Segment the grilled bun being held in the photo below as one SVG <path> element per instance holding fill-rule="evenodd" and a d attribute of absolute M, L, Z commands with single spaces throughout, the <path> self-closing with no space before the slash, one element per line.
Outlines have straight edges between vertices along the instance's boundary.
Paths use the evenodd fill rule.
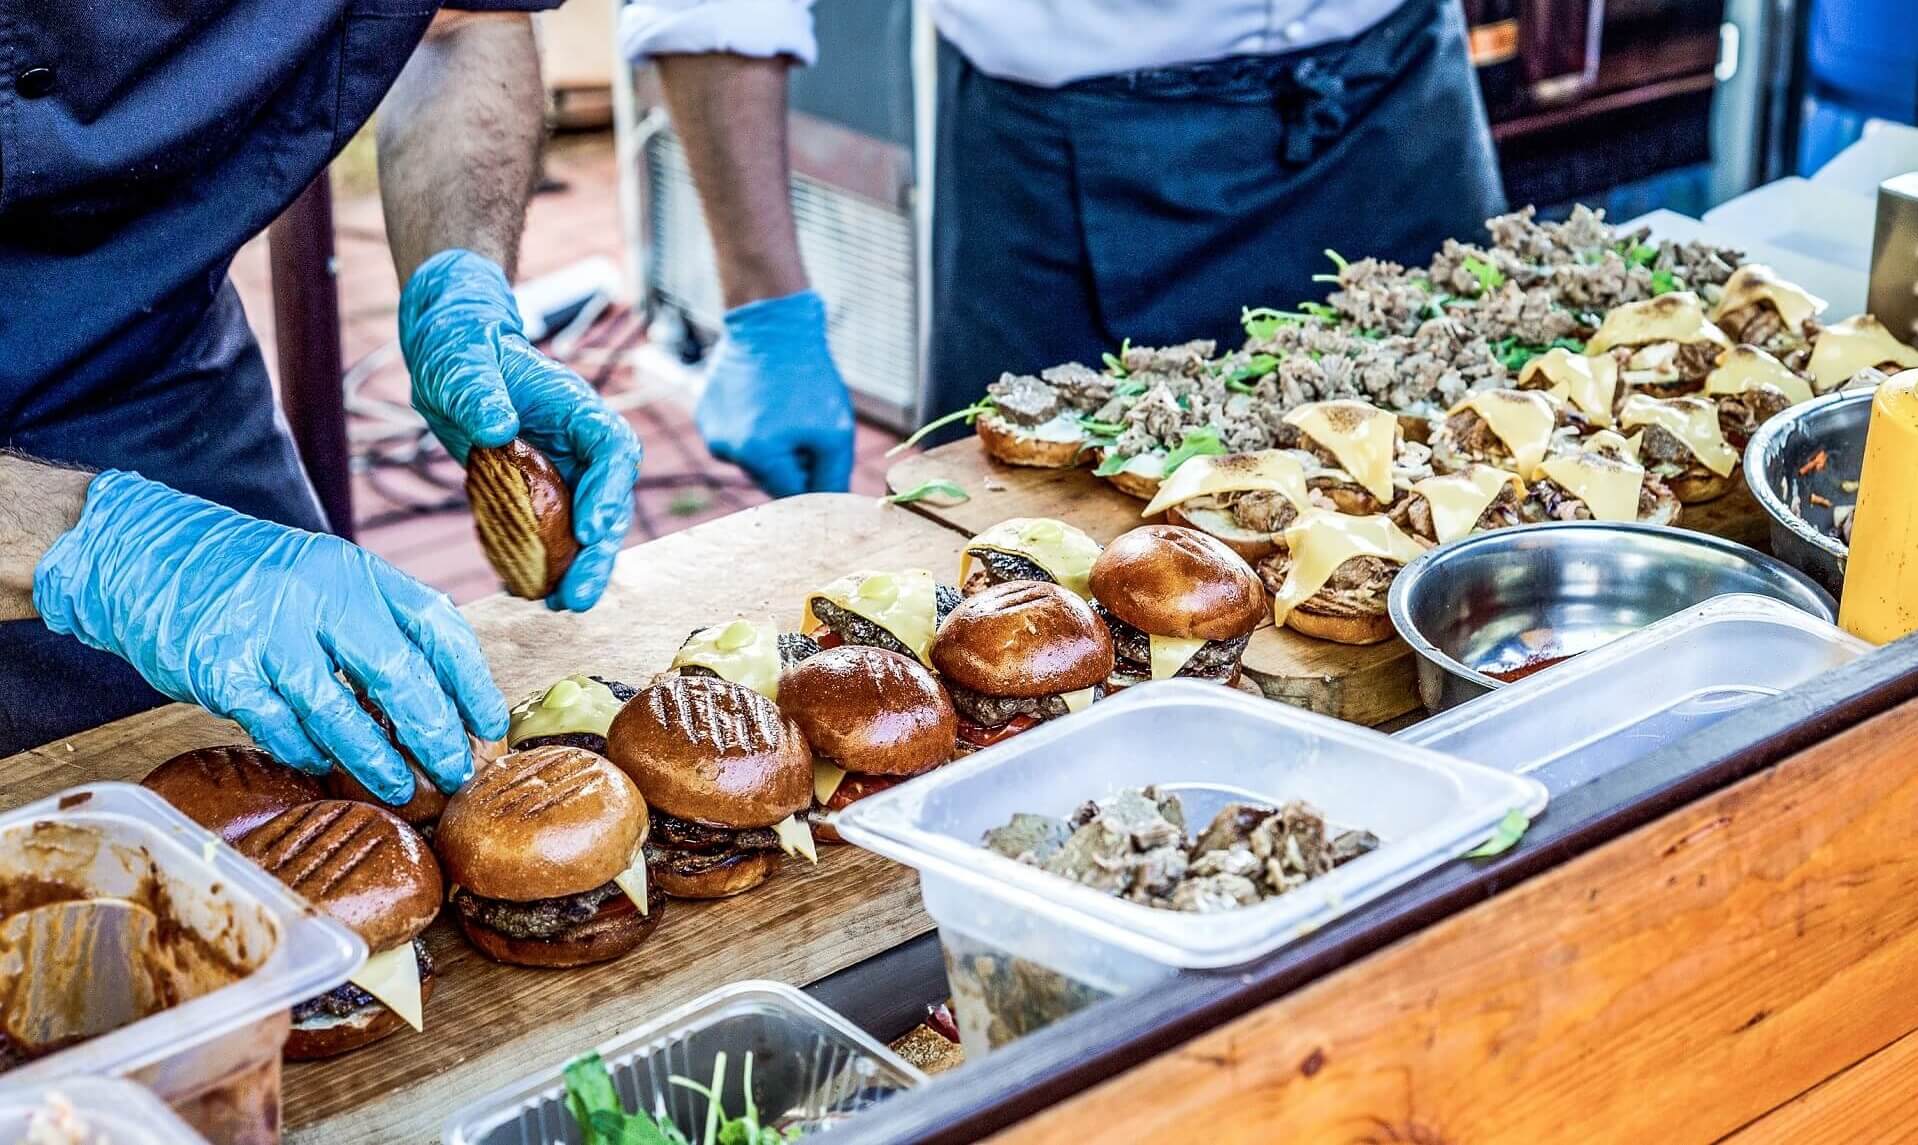
<path fill-rule="evenodd" d="M 465 486 L 481 547 L 509 593 L 525 599 L 542 600 L 553 593 L 580 550 L 572 525 L 571 492 L 551 462 L 534 448 L 518 438 L 498 448 L 474 447 L 467 457 Z"/>
<path fill-rule="evenodd" d="M 259 749 L 242 746 L 222 746 L 191 750 L 171 758 L 151 771 L 140 782 L 187 816 L 228 843 L 237 845 L 248 833 L 280 813 L 325 798 L 319 780 L 277 762 Z"/>
<path fill-rule="evenodd" d="M 1171 525 L 1153 525 L 1131 530 L 1108 545 L 1091 572 L 1091 588 L 1113 640 L 1117 661 L 1111 682 L 1115 688 L 1174 676 L 1236 683 L 1241 659 L 1251 635 L 1265 617 L 1265 597 L 1256 573 L 1228 545 L 1203 531 Z"/>

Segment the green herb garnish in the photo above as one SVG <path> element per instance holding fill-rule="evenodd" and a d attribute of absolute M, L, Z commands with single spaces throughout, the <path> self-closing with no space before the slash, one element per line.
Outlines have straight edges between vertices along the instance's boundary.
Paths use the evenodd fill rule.
<path fill-rule="evenodd" d="M 1114 397 L 1124 398 L 1140 396 L 1149 389 L 1148 383 L 1138 380 L 1129 380 L 1121 382 L 1113 388 Z"/>
<path fill-rule="evenodd" d="M 1336 308 L 1323 303 L 1308 301 L 1299 303 L 1299 310 L 1306 315 L 1324 321 L 1337 322 L 1340 316 Z"/>
<path fill-rule="evenodd" d="M 799 1127 L 782 1130 L 761 1124 L 752 1089 L 753 1054 L 746 1054 L 743 1063 L 744 1116 L 731 1118 L 724 1110 L 722 1096 L 728 1056 L 722 1052 L 714 1056 L 714 1076 L 708 1086 L 675 1075 L 667 1082 L 694 1091 L 707 1099 L 707 1116 L 697 1138 L 690 1137 L 669 1118 L 657 1120 L 644 1112 L 627 1112 L 612 1082 L 610 1071 L 597 1053 L 590 1053 L 572 1061 L 564 1069 L 567 1106 L 581 1130 L 584 1145 L 787 1145 L 804 1135 Z"/>
<path fill-rule="evenodd" d="M 1676 274 L 1668 269 L 1661 269 L 1653 272 L 1651 278 L 1651 286 L 1654 297 L 1680 290 L 1682 286 Z"/>
<path fill-rule="evenodd" d="M 1193 457 L 1203 455 L 1223 455 L 1229 452 L 1219 438 L 1217 430 L 1209 426 L 1186 430 L 1179 445 L 1167 455 L 1164 473 L 1168 477 L 1180 466 Z"/>
<path fill-rule="evenodd" d="M 938 418 L 922 426 L 907 438 L 887 451 L 885 456 L 891 457 L 915 445 L 927 435 L 938 429 L 962 419 L 970 427 L 980 416 L 996 411 L 996 406 L 992 398 L 988 396 L 969 406 Z"/>
<path fill-rule="evenodd" d="M 1509 850 L 1518 843 L 1528 829 L 1530 821 L 1521 811 L 1514 809 L 1509 811 L 1496 826 L 1492 835 L 1484 844 L 1465 854 L 1466 858 L 1479 858 L 1495 856 Z"/>
<path fill-rule="evenodd" d="M 1475 256 L 1467 256 L 1462 263 L 1463 268 L 1479 282 L 1481 294 L 1496 291 L 1505 284 L 1506 277 L 1499 269 L 1488 262 Z"/>
<path fill-rule="evenodd" d="M 1655 246 L 1642 243 L 1637 243 L 1624 252 L 1624 257 L 1629 264 L 1635 266 L 1648 266 L 1657 259 L 1660 250 Z"/>
<path fill-rule="evenodd" d="M 1101 460 L 1094 470 L 1094 475 L 1100 477 L 1109 477 L 1121 472 L 1129 463 L 1131 458 L 1122 456 L 1115 450 L 1108 448 Z"/>
<path fill-rule="evenodd" d="M 963 487 L 948 479 L 936 478 L 924 481 L 910 489 L 886 496 L 882 500 L 894 504 L 909 504 L 935 496 L 944 498 L 953 503 L 964 503 L 971 498 Z"/>
<path fill-rule="evenodd" d="M 1243 364 L 1233 369 L 1225 379 L 1224 384 L 1230 390 L 1241 393 L 1253 393 L 1255 389 L 1254 382 L 1275 371 L 1279 364 L 1280 358 L 1270 353 L 1260 353 L 1254 355 Z"/>
<path fill-rule="evenodd" d="M 1305 316 L 1267 307 L 1242 308 L 1241 323 L 1249 337 L 1258 340 L 1269 340 L 1282 326 L 1293 325 L 1305 320 Z"/>
<path fill-rule="evenodd" d="M 1342 276 L 1349 266 L 1349 262 L 1335 250 L 1328 248 L 1323 251 L 1324 255 L 1334 263 L 1337 273 L 1331 274 L 1317 274 L 1312 276 L 1312 280 L 1316 282 L 1339 284 L 1342 280 Z"/>
<path fill-rule="evenodd" d="M 1101 421 L 1089 415 L 1084 415 L 1078 418 L 1079 426 L 1090 434 L 1104 436 L 1113 436 L 1123 432 L 1127 428 L 1126 423 Z"/>
<path fill-rule="evenodd" d="M 1116 378 L 1124 378 L 1128 376 L 1128 370 L 1124 363 L 1124 356 L 1130 352 L 1130 341 L 1127 337 L 1122 342 L 1121 348 L 1116 355 L 1109 352 L 1103 354 L 1102 358 L 1108 372 Z"/>

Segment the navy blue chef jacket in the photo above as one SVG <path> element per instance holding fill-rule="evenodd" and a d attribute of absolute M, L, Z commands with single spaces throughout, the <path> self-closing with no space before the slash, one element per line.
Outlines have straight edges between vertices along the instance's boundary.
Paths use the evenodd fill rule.
<path fill-rule="evenodd" d="M 51 461 L 128 470 L 267 519 L 318 530 L 324 521 L 278 416 L 262 357 L 226 273 L 237 248 L 268 225 L 355 135 L 402 69 L 441 4 L 419 0 L 0 0 L 0 419 L 0 445 Z M 48 632 L 38 621 L 0 623 L 0 756 L 162 702 L 123 661 Z M 562 0 L 459 0 L 446 8 L 528 11 L 556 7 Z"/>

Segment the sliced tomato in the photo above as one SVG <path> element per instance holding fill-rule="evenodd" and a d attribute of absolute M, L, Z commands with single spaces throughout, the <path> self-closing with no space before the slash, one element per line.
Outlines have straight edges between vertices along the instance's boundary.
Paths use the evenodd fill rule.
<path fill-rule="evenodd" d="M 1041 723 L 1038 718 L 1028 715 L 1017 715 L 1002 726 L 987 728 L 962 718 L 958 722 L 958 738 L 978 748 L 992 746 Z"/>
<path fill-rule="evenodd" d="M 826 811 L 839 811 L 860 799 L 905 782 L 907 777 L 884 776 L 849 772 L 822 809 Z"/>
<path fill-rule="evenodd" d="M 845 644 L 845 640 L 837 633 L 829 629 L 822 629 L 814 637 L 815 641 L 822 650 L 839 647 Z"/>

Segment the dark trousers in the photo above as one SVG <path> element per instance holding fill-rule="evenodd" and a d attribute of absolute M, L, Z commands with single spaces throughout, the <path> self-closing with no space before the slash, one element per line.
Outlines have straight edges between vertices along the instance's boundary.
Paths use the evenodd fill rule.
<path fill-rule="evenodd" d="M 0 444 L 37 458 L 95 469 L 134 470 L 151 479 L 256 516 L 315 531 L 325 529 L 322 513 L 278 414 L 269 377 L 237 295 L 228 282 L 197 331 L 149 377 L 54 423 L 0 427 Z M 39 620 L 0 623 L 0 757 L 43 744 L 92 726 L 166 702 L 125 661 L 50 632 Z"/>
<path fill-rule="evenodd" d="M 1289 306 L 1327 293 L 1311 276 L 1335 270 L 1323 250 L 1421 263 L 1448 237 L 1470 237 L 1505 206 L 1487 123 L 1467 54 L 1463 14 L 1451 0 L 1409 0 L 1400 10 L 1352 40 L 1297 52 L 1101 77 L 1050 90 L 992 79 L 942 43 L 934 235 L 929 417 L 968 405 L 1004 371 L 1030 372 L 1071 359 L 1093 364 L 1127 338 L 1142 346 L 1209 338 L 1237 347 L 1241 306 Z"/>

